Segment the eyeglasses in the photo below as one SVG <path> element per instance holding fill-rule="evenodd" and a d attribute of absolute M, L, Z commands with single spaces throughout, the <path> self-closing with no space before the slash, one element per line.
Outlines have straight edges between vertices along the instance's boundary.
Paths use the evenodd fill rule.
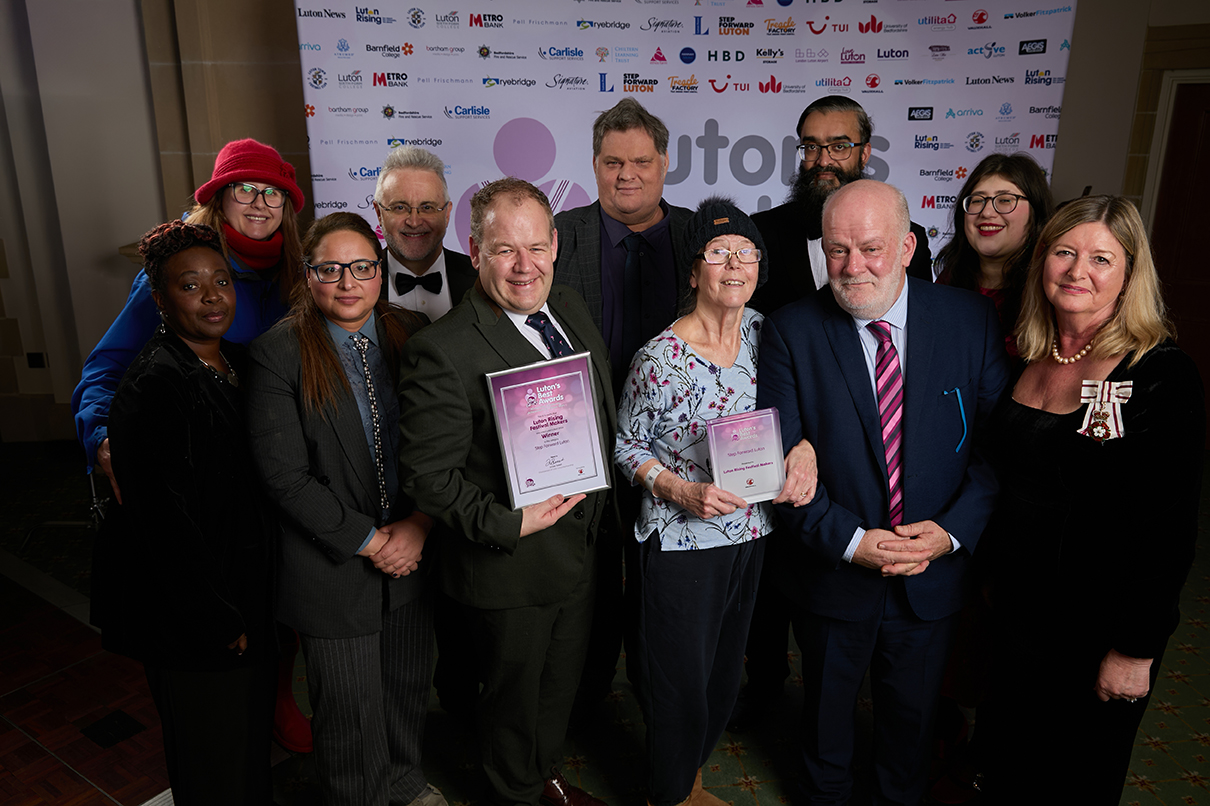
<path fill-rule="evenodd" d="M 863 147 L 865 143 L 841 142 L 827 144 L 803 143 L 797 146 L 796 151 L 797 156 L 800 161 L 814 161 L 818 159 L 822 150 L 826 150 L 833 160 L 840 161 L 847 160 L 852 153 L 853 149 Z"/>
<path fill-rule="evenodd" d="M 257 196 L 263 196 L 265 205 L 271 208 L 281 208 L 285 200 L 285 194 L 282 190 L 270 186 L 261 190 L 252 185 L 245 183 L 232 183 L 226 186 L 232 189 L 232 196 L 239 204 L 250 205 L 256 202 Z"/>
<path fill-rule="evenodd" d="M 311 271 L 318 282 L 323 283 L 338 283 L 343 277 L 347 268 L 355 279 L 361 281 L 371 280 L 376 276 L 381 260 L 361 260 L 350 263 L 328 262 L 317 265 L 313 265 L 304 261 L 304 265 Z"/>
<path fill-rule="evenodd" d="M 704 259 L 706 263 L 713 265 L 726 264 L 732 255 L 738 258 L 740 263 L 750 264 L 759 262 L 762 254 L 760 249 L 754 248 L 743 248 L 734 251 L 723 248 L 716 248 L 699 253 L 696 258 Z"/>
<path fill-rule="evenodd" d="M 391 205 L 380 205 L 380 208 L 391 213 L 393 216 L 408 217 L 414 212 L 419 216 L 423 218 L 429 218 L 434 217 L 442 212 L 452 203 L 448 201 L 444 204 L 439 206 L 431 202 L 424 202 L 414 207 L 401 201 Z"/>
<path fill-rule="evenodd" d="M 1009 214 L 1015 210 L 1019 200 L 1027 200 L 1026 196 L 1018 194 L 1004 193 L 992 197 L 980 195 L 971 195 L 962 200 L 963 210 L 969 215 L 978 215 L 985 209 L 987 202 L 991 200 L 995 211 L 1001 214 Z"/>

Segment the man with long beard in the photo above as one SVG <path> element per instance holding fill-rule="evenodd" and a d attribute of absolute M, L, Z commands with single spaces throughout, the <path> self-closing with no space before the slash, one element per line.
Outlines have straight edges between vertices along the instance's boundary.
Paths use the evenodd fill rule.
<path fill-rule="evenodd" d="M 803 111 L 797 125 L 799 169 L 784 204 L 751 216 L 765 240 L 770 268 L 769 280 L 752 296 L 750 306 L 767 315 L 781 306 L 827 285 L 826 267 L 821 243 L 823 206 L 830 195 L 841 187 L 864 177 L 864 170 L 871 153 L 872 121 L 860 105 L 846 96 L 830 95 L 816 100 Z M 932 281 L 931 255 L 925 230 L 914 222 L 911 226 L 917 242 L 916 252 L 907 271 L 909 276 Z"/>

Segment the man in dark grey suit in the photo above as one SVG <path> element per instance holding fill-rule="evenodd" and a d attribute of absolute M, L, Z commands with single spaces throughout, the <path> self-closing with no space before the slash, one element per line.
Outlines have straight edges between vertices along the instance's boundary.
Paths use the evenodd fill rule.
<path fill-rule="evenodd" d="M 449 197 L 443 161 L 429 150 L 415 146 L 398 146 L 389 153 L 379 173 L 373 204 L 387 244 L 387 276 L 383 288 L 384 298 L 405 308 L 425 314 L 434 322 L 455 306 L 475 283 L 476 274 L 467 255 L 442 248 L 452 207 Z"/>
<path fill-rule="evenodd" d="M 680 296 L 676 278 L 677 263 L 688 265 L 681 234 L 693 211 L 667 204 L 662 197 L 669 160 L 667 153 L 669 134 L 665 124 L 629 97 L 597 117 L 593 129 L 593 164 L 599 199 L 591 205 L 562 212 L 555 219 L 562 246 L 554 270 L 559 283 L 570 286 L 582 295 L 608 346 L 616 381 L 625 375 L 635 351 L 674 320 Z"/>
<path fill-rule="evenodd" d="M 569 785 L 557 770 L 576 685 L 584 660 L 596 584 L 596 536 L 603 520 L 613 520 L 607 491 L 554 497 L 516 511 L 509 508 L 508 484 L 485 374 L 522 366 L 573 351 L 591 352 L 603 455 L 608 456 L 616 425 L 606 348 L 581 297 L 569 288 L 551 285 L 558 242 L 548 201 L 534 185 L 509 177 L 486 185 L 472 198 L 471 259 L 480 275 L 476 287 L 450 313 L 409 340 L 403 354 L 400 385 L 403 491 L 437 520 L 431 544 L 439 549 L 438 576 L 444 592 L 465 606 L 482 686 L 477 713 L 482 759 L 493 803 L 594 806 L 602 802 Z"/>
<path fill-rule="evenodd" d="M 682 235 L 694 211 L 666 203 L 662 197 L 668 162 L 668 128 L 633 99 L 627 97 L 595 119 L 593 130 L 593 163 L 599 201 L 587 206 L 561 212 L 555 219 L 561 247 L 554 271 L 559 283 L 570 286 L 582 295 L 608 346 L 614 379 L 613 396 L 616 401 L 636 350 L 674 321 L 684 289 L 677 286 L 677 265 L 690 265 Z M 603 534 L 596 621 L 576 711 L 585 714 L 609 694 L 622 640 L 621 546 L 638 546 L 630 537 L 638 506 L 637 488 L 617 493 L 624 526 L 617 534 Z"/>

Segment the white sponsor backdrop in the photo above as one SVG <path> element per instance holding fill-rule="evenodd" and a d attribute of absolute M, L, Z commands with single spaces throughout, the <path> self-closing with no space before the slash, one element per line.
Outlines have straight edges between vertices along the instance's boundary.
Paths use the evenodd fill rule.
<path fill-rule="evenodd" d="M 781 204 L 794 171 L 795 124 L 803 108 L 822 94 L 844 94 L 859 102 L 875 120 L 874 150 L 866 172 L 900 187 L 908 197 L 914 220 L 928 228 L 934 253 L 948 238 L 949 215 L 965 175 L 988 153 L 1026 151 L 1051 170 L 1076 0 L 830 0 L 468 0 L 455 4 L 392 2 L 374 7 L 296 0 L 316 214 L 353 209 L 377 224 L 369 203 L 384 154 L 400 143 L 423 145 L 443 157 L 455 210 L 445 244 L 467 252 L 469 198 L 481 183 L 510 173 L 535 182 L 547 192 L 556 211 L 586 204 L 596 198 L 591 162 L 591 124 L 598 113 L 630 94 L 665 122 L 671 132 L 665 199 L 691 208 L 711 192 L 732 195 L 749 212 Z"/>

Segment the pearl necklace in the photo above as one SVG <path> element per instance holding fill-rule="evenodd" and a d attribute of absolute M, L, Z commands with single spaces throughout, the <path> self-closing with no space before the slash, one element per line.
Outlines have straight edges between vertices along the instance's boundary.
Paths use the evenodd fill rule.
<path fill-rule="evenodd" d="M 1082 359 L 1094 346 L 1095 338 L 1087 343 L 1081 350 L 1071 357 L 1067 358 L 1061 357 L 1058 351 L 1057 339 L 1052 340 L 1052 347 L 1051 354 L 1055 361 L 1062 365 L 1067 365 L 1075 363 Z"/>

